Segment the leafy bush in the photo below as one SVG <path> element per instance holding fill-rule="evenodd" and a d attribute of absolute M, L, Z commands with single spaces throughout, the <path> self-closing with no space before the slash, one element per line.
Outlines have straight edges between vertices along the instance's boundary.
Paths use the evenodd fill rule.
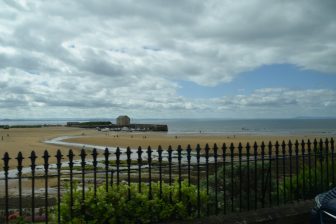
<path fill-rule="evenodd" d="M 290 184 L 290 177 L 288 176 L 280 180 L 280 194 L 286 194 L 286 200 L 288 201 L 296 199 L 313 198 L 317 194 L 328 190 L 333 187 L 333 178 L 336 171 L 336 167 L 330 158 L 327 159 L 322 157 L 320 162 L 319 157 L 316 163 L 316 168 L 313 164 L 310 168 L 307 164 L 304 170 L 301 166 L 297 176 L 293 167 L 292 183 L 292 187 Z M 322 167 L 320 166 L 322 162 Z M 328 167 L 328 172 L 326 171 Z"/>
<path fill-rule="evenodd" d="M 265 160 L 263 170 L 261 162 L 258 162 L 256 168 L 254 162 L 247 166 L 246 163 L 241 164 L 241 168 L 236 162 L 233 166 L 231 171 L 231 165 L 226 165 L 225 169 L 226 171 L 224 177 L 223 166 L 217 168 L 217 185 L 215 179 L 215 174 L 209 175 L 209 205 L 212 209 L 216 206 L 215 201 L 215 194 L 217 190 L 217 198 L 218 202 L 217 206 L 219 210 L 223 210 L 223 207 L 226 206 L 227 210 L 231 210 L 232 203 L 231 198 L 233 198 L 233 211 L 239 211 L 240 207 L 244 209 L 248 208 L 248 202 L 251 209 L 257 203 L 257 206 L 261 208 L 262 200 L 267 203 L 269 192 L 269 182 L 268 173 L 269 162 Z M 207 184 L 205 180 L 202 183 L 202 187 L 205 188 Z M 275 178 L 272 178 L 272 185 L 275 186 Z M 223 200 L 224 196 L 225 192 L 226 199 L 225 206 Z M 255 203 L 255 193 L 257 193 L 257 201 Z M 249 174 L 249 182 L 247 182 L 247 177 Z M 262 193 L 262 189 L 264 189 L 265 193 Z M 240 205 L 240 196 L 242 200 Z M 240 180 L 240 173 L 242 178 Z M 264 173 L 262 176 L 262 171 Z M 261 179 L 264 177 L 264 180 Z M 257 189 L 254 188 L 257 186 Z"/>
<path fill-rule="evenodd" d="M 230 198 L 233 198 L 233 210 L 238 212 L 240 208 L 244 209 L 248 208 L 248 203 L 251 209 L 256 205 L 260 208 L 264 202 L 264 207 L 269 207 L 271 198 L 273 204 L 276 204 L 278 199 L 280 203 L 287 203 L 291 201 L 312 198 L 317 194 L 327 190 L 333 187 L 333 174 L 336 174 L 336 167 L 329 155 L 329 158 L 322 157 L 318 157 L 315 168 L 313 157 L 310 168 L 306 157 L 304 170 L 302 158 L 299 160 L 298 169 L 298 176 L 296 173 L 296 163 L 294 158 L 292 162 L 292 174 L 290 179 L 289 170 L 289 162 L 287 158 L 284 177 L 283 172 L 283 167 L 279 168 L 278 182 L 276 178 L 276 165 L 273 161 L 271 168 L 269 170 L 269 161 L 264 161 L 264 170 L 260 161 L 256 162 L 258 166 L 254 167 L 254 162 L 250 162 L 249 168 L 244 162 L 240 167 L 237 163 L 233 165 L 232 170 L 230 164 L 225 167 L 226 171 L 224 177 L 223 166 L 217 168 L 217 187 L 215 180 L 215 174 L 209 175 L 209 192 L 208 199 L 210 208 L 216 207 L 215 200 L 215 194 L 217 190 L 217 198 L 218 202 L 217 207 L 221 211 L 225 205 L 228 211 L 231 210 L 232 203 Z M 204 180 L 201 187 L 205 188 L 207 184 Z M 224 192 L 226 197 L 226 203 L 224 206 Z M 279 198 L 277 190 L 277 182 L 279 191 Z M 249 181 L 246 180 L 249 173 Z M 240 180 L 240 169 L 242 178 Z M 242 200 L 240 205 L 240 196 Z M 269 174 L 271 170 L 272 175 Z M 279 164 L 282 166 L 282 162 Z"/>
<path fill-rule="evenodd" d="M 61 205 L 61 215 L 62 223 L 147 223 L 181 219 L 190 219 L 197 216 L 197 186 L 194 185 L 188 186 L 187 182 L 182 182 L 181 191 L 181 200 L 179 200 L 179 185 L 176 181 L 172 186 L 162 183 L 162 195 L 160 198 L 160 187 L 159 183 L 152 183 L 152 196 L 150 200 L 149 195 L 149 186 L 146 184 L 142 184 L 141 193 L 138 192 L 138 184 L 132 184 L 129 188 L 127 184 L 113 185 L 107 193 L 104 185 L 97 188 L 96 198 L 94 198 L 94 191 L 92 187 L 85 191 L 85 201 L 82 203 L 82 191 L 75 187 L 73 190 L 73 210 L 72 217 L 70 217 L 70 193 L 69 191 L 63 195 Z M 206 191 L 200 191 L 201 208 L 204 212 L 204 206 L 207 202 Z M 130 191 L 131 199 L 128 200 L 129 189 Z M 172 196 L 172 201 L 170 201 L 170 193 Z"/>

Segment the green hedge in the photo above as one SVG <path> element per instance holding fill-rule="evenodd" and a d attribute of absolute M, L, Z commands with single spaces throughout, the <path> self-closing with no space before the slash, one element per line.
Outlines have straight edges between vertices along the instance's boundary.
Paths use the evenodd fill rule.
<path fill-rule="evenodd" d="M 94 195 L 94 190 L 90 187 L 85 193 L 85 200 L 82 204 L 82 192 L 76 186 L 73 193 L 73 216 L 70 218 L 70 193 L 69 191 L 63 195 L 61 205 L 61 215 L 62 223 L 153 223 L 165 221 L 187 219 L 191 219 L 197 216 L 197 186 L 194 185 L 188 186 L 187 182 L 182 182 L 181 191 L 181 200 L 179 200 L 179 184 L 176 182 L 171 186 L 165 183 L 162 184 L 162 195 L 160 199 L 160 192 L 159 183 L 152 183 L 152 199 L 149 199 L 149 186 L 146 184 L 142 184 L 142 190 L 140 194 L 138 191 L 138 184 L 131 184 L 129 189 L 128 184 L 112 185 L 107 193 L 104 185 L 97 188 L 97 196 L 95 200 Z M 207 199 L 206 191 L 200 190 L 201 208 L 201 216 L 203 216 Z M 128 195 L 130 189 L 131 199 L 128 201 Z M 170 194 L 172 194 L 172 202 L 170 202 Z"/>

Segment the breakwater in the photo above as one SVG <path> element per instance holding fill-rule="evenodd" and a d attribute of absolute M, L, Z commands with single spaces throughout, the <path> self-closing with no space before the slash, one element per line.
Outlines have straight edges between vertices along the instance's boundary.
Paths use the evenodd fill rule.
<path fill-rule="evenodd" d="M 117 130 L 125 130 L 125 127 L 129 129 L 129 130 L 142 131 L 156 131 L 167 132 L 168 130 L 168 125 L 160 124 L 130 124 L 125 126 L 117 125 L 112 125 L 112 127 L 110 128 Z"/>
<path fill-rule="evenodd" d="M 148 131 L 163 132 L 167 132 L 168 130 L 168 125 L 164 124 L 130 124 L 122 125 L 114 124 L 108 121 L 103 121 L 101 122 L 67 122 L 66 126 L 70 127 L 89 128 L 95 128 L 99 130 L 108 129 L 112 131 Z"/>

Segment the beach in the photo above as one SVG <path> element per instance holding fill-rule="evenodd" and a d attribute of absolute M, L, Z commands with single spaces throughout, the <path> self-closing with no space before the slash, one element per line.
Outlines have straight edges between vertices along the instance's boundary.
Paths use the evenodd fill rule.
<path fill-rule="evenodd" d="M 175 151 L 180 144 L 183 150 L 190 144 L 193 150 L 198 143 L 203 149 L 207 143 L 212 148 L 215 142 L 220 148 L 224 143 L 228 146 L 232 143 L 237 147 L 240 142 L 244 147 L 248 141 L 251 145 L 256 141 L 259 145 L 263 140 L 267 146 L 270 140 L 273 144 L 278 140 L 280 144 L 283 140 L 287 143 L 290 139 L 293 143 L 296 139 L 298 141 L 317 138 L 317 139 L 335 137 L 330 135 L 322 134 L 273 135 L 269 134 L 265 135 L 249 134 L 209 134 L 205 133 L 193 134 L 173 134 L 154 132 L 101 132 L 94 129 L 87 129 L 73 128 L 60 126 L 60 127 L 24 128 L 0 129 L 0 136 L 3 140 L 0 139 L 0 153 L 1 159 L 6 151 L 11 156 L 10 167 L 18 166 L 15 159 L 20 151 L 24 154 L 24 166 L 30 165 L 29 155 L 33 149 L 36 153 L 37 157 L 36 164 L 43 164 L 43 153 L 47 149 L 50 155 L 49 163 L 56 163 L 55 154 L 59 148 L 66 159 L 70 146 L 47 144 L 44 142 L 57 137 L 66 136 L 71 137 L 65 140 L 65 142 L 78 143 L 82 145 L 94 145 L 106 147 L 119 147 L 123 148 L 130 147 L 136 150 L 140 145 L 144 150 L 149 146 L 156 150 L 160 144 L 164 150 L 171 146 Z M 71 147 L 77 159 L 81 147 Z M 3 160 L 0 161 L 0 166 L 3 167 Z"/>
<path fill-rule="evenodd" d="M 47 144 L 43 142 L 56 137 L 63 136 L 81 136 L 86 134 L 92 136 L 97 132 L 94 130 L 86 130 L 77 128 L 61 127 L 44 127 L 40 128 L 20 128 L 4 129 L 0 129 L 0 155 L 3 159 L 4 152 L 8 152 L 11 159 L 10 162 L 10 167 L 17 166 L 16 158 L 19 152 L 22 152 L 24 158 L 23 165 L 25 166 L 30 165 L 30 160 L 28 157 L 33 149 L 38 157 L 36 161 L 37 164 L 43 164 L 43 159 L 42 157 L 45 150 L 48 150 L 50 157 L 50 163 L 55 163 L 56 160 L 55 157 L 57 150 L 60 149 L 63 155 L 67 155 L 69 147 L 67 147 Z M 0 160 L 0 165 L 2 169 L 3 166 L 3 160 Z M 74 149 L 75 153 L 78 154 L 78 150 Z"/>

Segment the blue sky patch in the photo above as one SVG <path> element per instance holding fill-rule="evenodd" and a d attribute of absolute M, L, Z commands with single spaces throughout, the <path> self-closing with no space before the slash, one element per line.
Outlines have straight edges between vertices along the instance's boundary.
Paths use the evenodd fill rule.
<path fill-rule="evenodd" d="M 239 74 L 231 83 L 222 83 L 214 87 L 202 86 L 190 81 L 180 81 L 177 83 L 182 87 L 178 89 L 178 94 L 187 98 L 209 98 L 227 96 L 242 94 L 249 94 L 257 89 L 270 88 L 282 88 L 299 90 L 312 89 L 327 89 L 336 90 L 336 76 L 316 71 L 300 69 L 299 67 L 289 64 L 275 64 L 273 65 L 266 65 L 251 71 Z"/>

